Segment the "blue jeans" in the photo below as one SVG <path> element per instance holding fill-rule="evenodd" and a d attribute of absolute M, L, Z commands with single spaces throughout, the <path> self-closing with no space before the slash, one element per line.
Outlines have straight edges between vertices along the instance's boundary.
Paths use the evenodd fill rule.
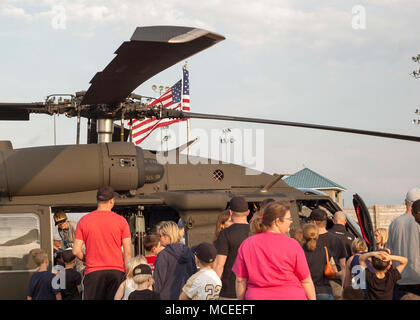
<path fill-rule="evenodd" d="M 316 299 L 319 300 L 334 300 L 334 296 L 331 294 L 323 293 L 319 293 L 321 294 L 316 294 Z"/>

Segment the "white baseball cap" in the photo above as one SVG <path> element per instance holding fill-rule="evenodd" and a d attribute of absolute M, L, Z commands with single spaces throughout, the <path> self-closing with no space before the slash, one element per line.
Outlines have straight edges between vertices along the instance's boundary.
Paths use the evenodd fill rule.
<path fill-rule="evenodd" d="M 408 191 L 406 196 L 406 200 L 410 202 L 413 202 L 419 199 L 420 199 L 420 188 L 413 188 Z"/>

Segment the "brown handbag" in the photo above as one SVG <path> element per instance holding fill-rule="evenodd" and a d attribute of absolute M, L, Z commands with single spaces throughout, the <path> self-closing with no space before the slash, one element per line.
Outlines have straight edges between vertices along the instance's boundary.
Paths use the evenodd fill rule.
<path fill-rule="evenodd" d="M 327 248 L 325 245 L 326 260 L 326 264 L 324 268 L 324 274 L 326 278 L 330 280 L 335 279 L 336 275 L 336 274 L 333 267 L 330 262 Z"/>

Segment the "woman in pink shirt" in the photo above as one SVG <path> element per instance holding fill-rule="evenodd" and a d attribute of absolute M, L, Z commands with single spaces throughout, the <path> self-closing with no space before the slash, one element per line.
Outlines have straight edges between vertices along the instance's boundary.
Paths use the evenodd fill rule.
<path fill-rule="evenodd" d="M 289 203 L 276 201 L 269 204 L 264 210 L 262 215 L 254 221 L 256 234 L 244 240 L 240 247 L 232 270 L 236 275 L 236 293 L 238 299 L 255 300 L 315 300 L 316 296 L 314 287 L 304 252 L 299 243 L 286 235 L 292 223 Z"/>

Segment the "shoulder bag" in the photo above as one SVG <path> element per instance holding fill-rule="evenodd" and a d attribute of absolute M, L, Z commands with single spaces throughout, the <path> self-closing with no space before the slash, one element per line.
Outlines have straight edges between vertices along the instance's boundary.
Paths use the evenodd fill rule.
<path fill-rule="evenodd" d="M 324 268 L 324 274 L 327 279 L 331 280 L 335 279 L 336 275 L 336 274 L 333 267 L 330 262 L 327 248 L 328 247 L 324 246 L 326 255 L 326 264 Z"/>

